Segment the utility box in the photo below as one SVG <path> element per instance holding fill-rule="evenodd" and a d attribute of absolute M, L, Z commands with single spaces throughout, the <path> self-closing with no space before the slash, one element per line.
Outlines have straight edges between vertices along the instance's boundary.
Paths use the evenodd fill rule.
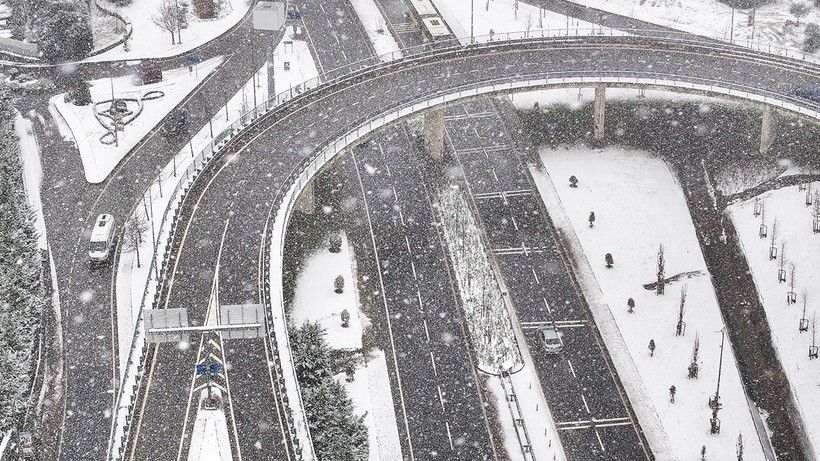
<path fill-rule="evenodd" d="M 259 1 L 254 8 L 253 13 L 252 22 L 254 30 L 265 30 L 276 31 L 281 30 L 284 25 L 286 15 L 285 14 L 286 7 L 284 2 L 280 1 Z"/>

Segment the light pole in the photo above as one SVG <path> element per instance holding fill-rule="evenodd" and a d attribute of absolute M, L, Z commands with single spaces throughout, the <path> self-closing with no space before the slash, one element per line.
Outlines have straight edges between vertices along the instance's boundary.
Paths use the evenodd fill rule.
<path fill-rule="evenodd" d="M 730 35 L 730 43 L 733 43 L 733 38 L 734 20 L 734 15 L 735 11 L 734 7 L 732 7 L 731 12 Z"/>
<path fill-rule="evenodd" d="M 718 374 L 716 391 L 715 396 L 709 399 L 709 405 L 712 410 L 712 416 L 710 420 L 710 433 L 715 434 L 720 432 L 720 421 L 718 417 L 718 412 L 722 407 L 719 393 L 722 368 L 722 360 L 724 347 L 725 333 L 725 325 L 719 330 L 721 333 L 721 338 L 720 353 Z"/>
<path fill-rule="evenodd" d="M 175 0 L 175 11 L 177 31 L 177 44 L 181 44 L 181 33 L 180 22 L 181 18 L 180 16 L 179 9 L 178 0 Z"/>
<path fill-rule="evenodd" d="M 471 44 L 474 44 L 474 0 L 471 0 L 471 16 L 470 21 L 471 21 L 470 25 L 471 37 Z"/>

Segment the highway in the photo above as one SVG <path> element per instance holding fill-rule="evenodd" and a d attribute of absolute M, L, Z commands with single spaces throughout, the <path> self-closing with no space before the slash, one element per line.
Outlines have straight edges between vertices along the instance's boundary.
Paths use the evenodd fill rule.
<path fill-rule="evenodd" d="M 231 191 L 236 204 L 258 203 L 262 209 L 300 160 L 351 128 L 400 106 L 465 89 L 525 80 L 547 84 L 546 78 L 573 77 L 657 77 L 701 84 L 712 82 L 726 88 L 775 97 L 814 109 L 814 104 L 791 97 L 793 88 L 819 85 L 817 66 L 768 57 L 731 47 L 623 37 L 596 37 L 553 40 L 534 40 L 527 43 L 506 44 L 502 43 L 420 57 L 365 71 L 305 95 L 264 118 L 258 125 L 233 143 L 230 152 L 238 154 L 231 163 L 216 163 L 223 170 L 212 170 L 205 178 L 214 179 L 215 184 L 202 194 L 202 203 L 209 203 Z M 60 157 L 63 147 L 57 140 L 49 143 L 43 188 L 43 201 L 53 207 L 45 212 L 60 279 L 67 361 L 66 433 L 59 459 L 101 458 L 105 444 L 100 438 L 108 433 L 105 413 L 110 410 L 117 387 L 111 383 L 117 368 L 112 364 L 116 353 L 111 330 L 110 272 L 86 273 L 82 232 L 78 235 L 76 222 L 86 229 L 95 215 L 105 210 L 124 217 L 163 160 L 155 158 L 156 152 L 175 152 L 179 142 L 167 143 L 154 133 L 104 185 L 95 187 L 66 180 L 60 164 L 78 172 L 77 160 Z M 253 290 L 243 291 L 259 280 L 254 264 L 227 261 L 221 272 L 233 282 L 227 301 L 254 299 Z M 230 95 L 230 85 L 214 84 L 189 102 L 197 115 L 190 124 L 205 123 L 213 99 Z M 206 238 L 192 239 L 208 247 L 228 220 L 225 207 L 211 211 L 197 210 L 200 216 L 212 218 Z M 267 213 L 249 213 L 240 225 L 263 230 Z M 225 66 L 240 76 L 232 80 L 245 81 L 253 71 L 252 66 Z M 180 297 L 193 306 L 202 306 L 211 290 L 200 288 L 196 298 Z M 214 276 L 202 271 L 199 283 L 211 288 Z M 266 45 L 261 43 L 255 56 L 244 59 L 259 59 Z M 221 280 L 218 286 L 232 285 Z M 316 137 L 304 136 L 312 130 Z M 255 246 L 248 242 L 246 252 Z M 57 207 L 71 205 L 67 210 Z"/>
<path fill-rule="evenodd" d="M 478 213 L 477 218 L 481 224 L 505 282 L 519 322 L 526 335 L 527 344 L 565 451 L 570 460 L 629 460 L 652 459 L 646 441 L 640 437 L 640 427 L 632 416 L 606 352 L 596 335 L 580 293 L 575 290 L 568 268 L 563 261 L 557 240 L 550 226 L 542 203 L 522 158 L 515 148 L 512 135 L 490 99 L 484 98 L 447 108 L 445 118 L 445 130 L 457 164 L 463 172 L 462 181 Z M 558 326 L 564 347 L 560 354 L 546 354 L 536 328 L 553 323 Z"/>
<path fill-rule="evenodd" d="M 397 410 L 397 420 L 404 421 L 403 452 L 414 459 L 434 458 L 471 460 L 496 459 L 488 418 L 480 391 L 481 386 L 473 356 L 468 347 L 469 338 L 436 226 L 421 167 L 423 161 L 401 123 L 371 141 L 356 147 L 350 154 L 355 170 L 350 175 L 360 189 L 351 191 L 364 206 L 367 237 L 374 247 L 364 250 L 376 258 L 378 288 L 383 293 L 382 302 L 384 316 L 380 322 L 389 330 L 382 343 L 392 361 L 389 365 L 397 383 L 393 400 L 402 404 Z"/>
<path fill-rule="evenodd" d="M 362 123 L 388 108 L 453 89 L 485 84 L 486 80 L 507 81 L 517 74 L 539 79 L 554 71 L 556 62 L 562 62 L 567 74 L 584 75 L 611 72 L 623 75 L 624 67 L 631 68 L 630 72 L 645 75 L 645 62 L 654 60 L 653 72 L 668 73 L 680 72 L 681 80 L 706 78 L 717 73 L 726 77 L 737 76 L 736 82 L 724 82 L 728 86 L 738 86 L 741 81 L 736 72 L 719 73 L 729 65 L 746 66 L 747 76 L 761 64 L 727 52 L 704 57 L 700 65 L 692 64 L 690 50 L 681 50 L 678 45 L 645 45 L 628 38 L 595 38 L 589 39 L 515 45 L 508 47 L 479 47 L 442 56 L 428 57 L 387 66 L 390 71 L 379 70 L 358 74 L 352 78 L 306 94 L 263 118 L 258 125 L 234 142 L 228 156 L 223 156 L 200 182 L 209 185 L 199 197 L 194 219 L 208 219 L 211 228 L 199 231 L 211 233 L 205 240 L 213 245 L 229 213 L 222 201 L 226 191 L 230 191 L 232 200 L 238 204 L 266 203 L 256 194 L 274 192 L 303 156 L 345 132 L 352 126 Z M 767 71 L 756 79 L 758 84 L 786 90 L 796 79 L 801 85 L 809 81 L 811 74 L 779 71 L 767 66 Z M 621 418 L 628 416 L 607 405 L 617 399 L 605 394 L 599 407 L 590 408 L 595 416 Z M 244 264 L 231 271 L 234 278 L 251 284 L 256 278 L 254 264 Z M 241 223 L 249 229 L 264 229 L 267 218 L 265 213 L 251 213 Z M 568 409 L 567 418 L 578 418 L 580 405 Z M 601 369 L 602 363 L 589 362 L 590 374 Z M 567 319 L 578 319 L 581 313 L 567 312 Z M 620 429 L 606 429 L 610 434 Z M 314 137 L 303 136 L 314 131 Z M 449 74 L 447 79 L 435 77 Z"/>

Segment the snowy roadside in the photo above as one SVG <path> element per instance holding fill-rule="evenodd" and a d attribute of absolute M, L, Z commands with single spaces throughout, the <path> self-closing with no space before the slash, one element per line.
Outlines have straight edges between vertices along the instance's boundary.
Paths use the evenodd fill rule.
<path fill-rule="evenodd" d="M 28 203 L 34 215 L 34 224 L 38 234 L 39 249 L 46 250 L 48 246 L 40 193 L 42 174 L 42 167 L 37 139 L 34 135 L 32 121 L 17 113 L 15 120 L 15 128 L 19 141 L 21 162 L 23 167 L 23 180 Z"/>
<path fill-rule="evenodd" d="M 709 435 L 710 409 L 707 404 L 714 392 L 720 352 L 722 319 L 680 187 L 664 162 L 645 153 L 618 148 L 591 150 L 581 147 L 570 147 L 552 151 L 541 149 L 540 154 L 549 176 L 534 168 L 530 168 L 555 224 L 571 247 L 580 282 L 628 395 L 658 459 L 684 459 L 699 452 L 699 447 L 706 446 L 709 458 L 729 459 L 735 456 L 735 444 L 740 433 L 745 436 L 745 459 L 764 459 L 728 340 L 723 355 L 720 394 L 723 407 L 721 433 Z M 665 268 L 667 276 L 695 270 L 702 274 L 667 286 L 665 295 L 659 296 L 641 286 L 656 279 L 658 245 L 665 242 Z M 693 340 L 697 335 L 700 341 L 698 363 L 700 372 L 698 379 L 687 379 L 687 368 L 692 360 Z M 683 286 L 686 290 L 685 335 L 676 338 L 676 325 Z M 562 180 L 555 185 L 555 194 L 545 193 L 551 178 L 567 178 L 578 175 L 579 188 L 571 188 Z M 602 256 L 609 252 L 614 254 L 614 269 L 606 269 Z M 594 210 L 597 218 L 592 229 L 586 220 L 590 210 Z M 635 298 L 635 313 L 628 313 L 626 298 Z M 669 387 L 676 385 L 676 403 L 670 403 Z M 647 347 L 651 338 L 658 348 L 651 354 Z M 601 260 L 589 266 L 587 257 Z"/>
<path fill-rule="evenodd" d="M 816 196 L 811 192 L 820 189 L 820 184 L 813 183 L 810 190 L 801 190 L 798 185 L 770 192 L 759 197 L 766 211 L 755 217 L 755 199 L 732 205 L 728 210 L 748 262 L 770 326 L 773 344 L 788 379 L 795 402 L 805 426 L 805 432 L 815 453 L 820 452 L 820 396 L 817 391 L 820 381 L 820 360 L 812 360 L 808 355 L 810 346 L 820 344 L 817 328 L 817 307 L 820 302 L 820 274 L 817 270 L 817 263 L 820 259 L 820 235 L 813 233 L 813 213 L 820 213 L 820 206 L 815 210 Z M 768 257 L 773 240 L 778 254 L 774 260 Z M 760 238 L 760 224 L 767 225 L 767 237 Z M 794 291 L 796 302 L 789 304 L 787 298 L 788 291 Z M 781 282 L 777 272 L 783 267 L 785 280 Z M 800 330 L 802 318 L 806 318 L 805 331 Z M 807 192 L 813 204 L 806 207 Z M 776 219 L 778 223 L 776 232 L 774 225 Z"/>
<path fill-rule="evenodd" d="M 380 60 L 385 62 L 397 59 L 403 56 L 397 43 L 387 27 L 385 18 L 383 17 L 376 4 L 373 0 L 350 0 L 351 4 L 366 32 Z"/>

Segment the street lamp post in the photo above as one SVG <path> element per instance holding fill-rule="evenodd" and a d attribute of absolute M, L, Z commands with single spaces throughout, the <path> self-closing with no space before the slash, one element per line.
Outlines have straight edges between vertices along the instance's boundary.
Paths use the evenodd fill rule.
<path fill-rule="evenodd" d="M 709 405 L 712 410 L 712 416 L 710 420 L 710 433 L 715 434 L 720 432 L 720 421 L 718 417 L 718 412 L 722 407 L 719 393 L 722 368 L 722 360 L 724 347 L 725 333 L 725 326 L 720 329 L 721 335 L 720 356 L 716 391 L 715 395 L 709 401 Z"/>
<path fill-rule="evenodd" d="M 471 44 L 474 44 L 474 0 L 471 0 L 471 15 L 470 20 Z"/>

